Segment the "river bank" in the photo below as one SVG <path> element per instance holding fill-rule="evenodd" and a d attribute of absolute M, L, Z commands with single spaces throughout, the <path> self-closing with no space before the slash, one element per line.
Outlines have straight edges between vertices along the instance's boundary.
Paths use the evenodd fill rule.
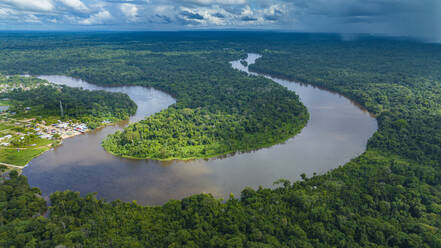
<path fill-rule="evenodd" d="M 225 158 L 241 154 L 247 153 L 254 152 L 260 149 L 268 148 L 275 145 L 280 144 L 288 140 L 294 136 L 301 132 L 301 130 L 305 127 L 307 123 L 307 119 L 300 125 L 291 125 L 291 127 L 287 127 L 287 125 L 283 128 L 290 129 L 291 133 L 283 137 L 279 140 L 259 145 L 259 148 L 248 150 L 231 152 L 231 151 L 226 152 L 222 153 L 212 154 L 204 156 L 202 155 L 191 157 L 170 157 L 163 159 L 159 158 L 143 157 L 139 157 L 123 155 L 118 154 L 106 149 L 106 151 L 114 156 L 123 158 L 127 159 L 138 160 L 154 160 L 162 162 L 184 161 L 203 160 L 216 159 Z M 105 145 L 104 148 L 105 150 Z"/>
<path fill-rule="evenodd" d="M 367 141 L 377 129 L 377 123 L 375 119 L 348 99 L 328 91 L 291 81 L 274 79 L 289 90 L 295 91 L 310 113 L 310 120 L 299 134 L 283 143 L 255 151 L 207 160 L 173 161 L 136 160 L 116 157 L 106 152 L 101 146 L 101 142 L 106 136 L 124 128 L 129 122 L 120 123 L 65 140 L 61 146 L 34 159 L 23 171 L 31 186 L 40 188 L 46 198 L 51 192 L 67 190 L 78 191 L 83 195 L 96 191 L 99 198 L 109 200 L 136 201 L 141 204 L 157 205 L 168 201 L 203 192 L 208 192 L 219 198 L 227 198 L 231 193 L 238 194 L 247 186 L 255 188 L 259 186 L 271 187 L 274 181 L 283 178 L 290 180 L 300 180 L 300 174 L 304 173 L 310 176 L 316 173 L 324 173 L 348 162 L 365 151 Z M 45 76 L 49 81 L 92 90 L 101 89 L 126 93 L 138 106 L 138 111 L 130 118 L 130 122 L 135 122 L 162 110 L 175 102 L 171 96 L 154 89 L 137 86 L 115 87 L 102 87 L 69 77 L 61 76 Z M 233 68 L 244 69 L 236 67 L 241 62 L 232 62 Z"/>
<path fill-rule="evenodd" d="M 39 156 L 52 149 L 54 149 L 62 145 L 64 140 L 88 133 L 94 129 L 84 128 L 84 124 L 66 123 L 47 125 L 40 123 L 31 123 L 31 120 L 5 119 L 7 120 L 0 120 L 0 124 L 2 128 L 0 131 L 4 136 L 0 138 L 0 163 L 10 168 L 21 169 L 28 165 L 31 160 Z M 10 144 L 18 142 L 16 140 L 24 141 L 29 135 L 33 135 L 32 141 L 27 141 L 28 144 L 19 146 Z M 110 125 L 114 125 L 118 122 L 106 122 L 94 130 L 99 129 Z M 13 132 L 10 128 L 16 128 L 17 124 L 21 128 L 27 128 L 22 132 Z M 14 125 L 7 125 L 12 123 Z"/>
<path fill-rule="evenodd" d="M 33 76 L 0 76 L 0 85 L 3 90 L 0 95 L 3 104 L 7 104 L 7 111 L 4 107 L 0 112 L 0 162 L 10 165 L 25 166 L 30 161 L 51 149 L 60 146 L 64 140 L 81 135 L 94 129 L 127 119 L 136 112 L 136 105 L 127 95 L 102 91 L 90 91 L 51 83 Z"/>

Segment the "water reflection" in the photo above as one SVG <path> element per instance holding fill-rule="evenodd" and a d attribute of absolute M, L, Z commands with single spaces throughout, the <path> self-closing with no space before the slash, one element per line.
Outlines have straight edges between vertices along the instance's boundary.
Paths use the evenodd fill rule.
<path fill-rule="evenodd" d="M 161 204 L 171 199 L 177 199 L 197 193 L 208 192 L 218 197 L 226 198 L 232 192 L 237 195 L 245 187 L 271 186 L 274 181 L 281 178 L 296 180 L 302 172 L 311 175 L 315 172 L 322 173 L 345 163 L 363 152 L 367 142 L 378 127 L 374 118 L 346 98 L 325 90 L 280 79 L 272 79 L 277 82 L 296 92 L 310 112 L 310 121 L 300 134 L 282 144 L 248 153 L 238 154 L 219 159 L 188 161 L 174 161 L 166 163 L 149 160 L 132 160 L 115 157 L 105 152 L 100 144 L 104 137 L 123 127 L 126 123 L 101 129 L 94 132 L 66 140 L 62 146 L 35 159 L 23 171 L 32 186 L 40 187 L 45 196 L 55 191 L 69 190 L 80 191 L 83 195 L 89 192 L 98 192 L 98 197 L 110 200 L 120 199 L 124 201 L 136 200 L 142 204 Z M 127 93 L 138 105 L 138 111 L 130 121 L 137 121 L 168 107 L 175 100 L 168 95 L 156 90 L 137 86 L 121 87 L 102 87 L 90 84 L 83 81 L 64 76 L 43 76 L 43 78 L 56 83 L 93 90 L 100 89 L 110 91 Z M 246 67 L 236 61 L 231 64 L 236 69 L 247 71 Z M 247 60 L 250 65 L 259 57 L 255 54 L 250 54 Z"/>

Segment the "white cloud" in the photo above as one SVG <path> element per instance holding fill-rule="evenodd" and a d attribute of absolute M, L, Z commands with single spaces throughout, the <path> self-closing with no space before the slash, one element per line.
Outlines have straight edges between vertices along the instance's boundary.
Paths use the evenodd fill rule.
<path fill-rule="evenodd" d="M 0 17 L 8 17 L 16 14 L 17 13 L 13 10 L 8 8 L 0 8 Z"/>
<path fill-rule="evenodd" d="M 265 20 L 273 22 L 279 22 L 281 17 L 282 17 L 287 13 L 289 8 L 285 5 L 277 4 L 276 4 L 269 6 L 270 7 L 264 9 L 263 12 Z M 295 20 L 293 12 L 289 19 L 292 24 Z"/>
<path fill-rule="evenodd" d="M 41 22 L 39 18 L 37 16 L 30 14 L 32 15 L 28 15 L 24 20 L 24 22 L 29 23 L 39 23 Z"/>
<path fill-rule="evenodd" d="M 251 16 L 253 15 L 253 11 L 248 4 L 247 6 L 245 6 L 242 10 L 242 11 L 241 15 L 246 16 Z"/>
<path fill-rule="evenodd" d="M 84 25 L 103 24 L 104 22 L 104 21 L 112 19 L 112 15 L 106 10 L 103 10 L 99 12 L 93 15 L 92 15 L 88 18 L 80 20 L 78 23 Z"/>
<path fill-rule="evenodd" d="M 231 13 L 228 12 L 219 6 L 215 5 L 216 6 L 204 7 L 194 8 L 192 9 L 183 7 L 179 10 L 189 13 L 203 17 L 202 19 L 193 19 L 194 22 L 197 22 L 203 26 L 209 26 L 213 25 L 218 26 L 224 26 L 229 24 L 233 24 L 231 22 L 232 17 Z"/>
<path fill-rule="evenodd" d="M 89 11 L 88 7 L 80 0 L 58 0 L 61 2 L 65 5 L 77 11 L 81 12 L 85 12 Z"/>
<path fill-rule="evenodd" d="M 159 5 L 154 8 L 154 13 L 157 14 L 162 15 L 167 14 L 171 12 L 175 9 L 174 6 L 170 5 Z"/>
<path fill-rule="evenodd" d="M 202 16 L 204 17 L 204 19 L 205 23 L 209 25 L 212 24 L 219 26 L 222 26 L 228 24 L 227 22 L 229 19 L 230 18 L 225 18 L 228 14 L 226 11 L 218 7 L 214 8 L 208 9 L 210 8 L 205 9 L 201 9 L 198 13 Z M 220 17 L 221 15 L 222 17 L 222 18 Z"/>
<path fill-rule="evenodd" d="M 246 4 L 247 0 L 183 0 L 186 2 L 190 2 L 203 5 L 215 4 L 228 5 L 235 5 Z"/>
<path fill-rule="evenodd" d="M 263 10 L 266 15 L 277 15 L 285 12 L 286 8 L 286 6 L 278 4 L 274 4 L 269 7 Z"/>
<path fill-rule="evenodd" d="M 129 21 L 136 21 L 138 14 L 138 8 L 136 5 L 127 3 L 122 3 L 124 4 L 120 4 L 120 9 L 123 14 L 127 17 Z"/>
<path fill-rule="evenodd" d="M 24 10 L 39 11 L 50 11 L 54 9 L 54 6 L 51 0 L 0 0 L 0 3 L 6 4 L 13 7 Z"/>

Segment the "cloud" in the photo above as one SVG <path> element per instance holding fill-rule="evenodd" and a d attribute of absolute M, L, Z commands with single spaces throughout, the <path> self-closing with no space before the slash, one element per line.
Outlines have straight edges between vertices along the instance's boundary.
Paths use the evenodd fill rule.
<path fill-rule="evenodd" d="M 248 5 L 246 6 L 242 9 L 241 14 L 244 16 L 252 16 L 254 13 L 250 6 Z"/>
<path fill-rule="evenodd" d="M 434 41 L 441 41 L 441 0 L 264 0 L 0 0 L 0 27 L 11 29 L 27 29 L 23 23 L 36 23 L 52 25 L 62 29 L 71 29 L 78 25 L 79 29 L 88 29 L 83 25 L 106 24 L 105 28 L 119 29 L 144 30 L 153 27 L 158 30 L 167 29 L 214 28 L 220 27 L 231 28 L 248 28 L 271 29 L 311 32 L 362 33 L 370 33 L 411 36 Z"/>
<path fill-rule="evenodd" d="M 15 14 L 15 11 L 11 9 L 7 8 L 0 8 L 0 17 L 7 17 L 11 16 Z"/>
<path fill-rule="evenodd" d="M 2 3 L 21 10 L 40 11 L 49 11 L 53 10 L 54 6 L 51 0 L 0 0 L 0 4 L 3 4 Z"/>
<path fill-rule="evenodd" d="M 136 21 L 136 20 L 138 16 L 138 7 L 134 4 L 126 3 L 122 3 L 124 4 L 120 4 L 120 9 L 123 14 L 127 17 L 129 21 Z"/>
<path fill-rule="evenodd" d="M 155 15 L 150 21 L 150 22 L 162 24 L 169 24 L 173 22 L 173 21 L 170 17 L 161 15 Z"/>
<path fill-rule="evenodd" d="M 32 14 L 30 16 L 29 14 L 26 18 L 25 16 L 24 22 L 29 23 L 40 23 L 41 21 L 38 17 Z"/>
<path fill-rule="evenodd" d="M 298 28 L 303 30 L 312 32 L 317 31 L 326 32 L 349 33 L 372 33 L 392 35 L 400 35 L 420 38 L 435 41 L 441 41 L 441 29 L 439 28 L 441 24 L 441 1 L 437 0 L 372 0 L 368 1 L 356 0 L 338 0 L 334 1 L 316 0 L 300 0 L 289 4 L 293 11 L 288 15 L 296 17 L 299 24 Z"/>
<path fill-rule="evenodd" d="M 112 15 L 106 10 L 102 10 L 102 11 L 92 15 L 88 18 L 80 20 L 78 23 L 84 25 L 90 25 L 103 24 L 105 20 L 106 21 L 112 19 Z"/>
<path fill-rule="evenodd" d="M 225 15 L 224 15 L 220 13 L 215 13 L 211 16 L 218 18 L 222 18 L 221 19 L 225 18 Z"/>
<path fill-rule="evenodd" d="M 211 5 L 215 4 L 224 5 L 239 5 L 244 4 L 248 1 L 244 0 L 183 0 L 182 2 L 192 3 L 202 5 Z"/>
<path fill-rule="evenodd" d="M 79 12 L 88 12 L 89 10 L 84 3 L 80 0 L 58 0 L 61 2 L 66 6 L 67 6 Z"/>
<path fill-rule="evenodd" d="M 182 11 L 180 14 L 187 19 L 203 20 L 204 18 L 204 17 L 197 13 L 193 13 L 188 11 Z"/>
<path fill-rule="evenodd" d="M 241 18 L 241 20 L 246 22 L 257 21 L 257 18 L 252 17 L 248 16 L 245 16 Z"/>
<path fill-rule="evenodd" d="M 264 19 L 270 21 L 276 21 L 280 19 L 285 13 L 286 6 L 285 5 L 275 4 L 263 10 L 264 15 Z"/>

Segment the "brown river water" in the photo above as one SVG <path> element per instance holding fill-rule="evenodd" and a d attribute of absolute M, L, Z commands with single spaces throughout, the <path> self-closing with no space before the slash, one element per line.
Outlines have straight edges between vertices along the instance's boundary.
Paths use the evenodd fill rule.
<path fill-rule="evenodd" d="M 310 176 L 315 172 L 320 174 L 342 165 L 364 152 L 368 140 L 377 129 L 377 121 L 367 111 L 341 95 L 318 88 L 294 82 L 267 77 L 297 93 L 310 114 L 310 120 L 301 133 L 281 144 L 251 152 L 232 155 L 227 157 L 204 160 L 162 162 L 151 160 L 134 160 L 115 157 L 108 153 L 102 148 L 101 143 L 106 136 L 127 125 L 127 121 L 64 140 L 61 146 L 34 159 L 23 169 L 23 174 L 27 176 L 31 186 L 39 187 L 46 199 L 51 192 L 69 190 L 78 191 L 83 195 L 96 191 L 99 198 L 109 200 L 136 201 L 141 204 L 155 205 L 162 204 L 171 199 L 179 199 L 197 193 L 210 193 L 219 198 L 228 198 L 230 192 L 238 196 L 243 188 L 247 186 L 255 188 L 259 186 L 270 187 L 277 179 L 299 180 L 300 174 L 305 173 Z M 137 121 L 165 109 L 176 101 L 170 95 L 157 90 L 138 86 L 116 87 L 103 87 L 65 76 L 40 76 L 54 83 L 94 90 L 101 89 L 114 92 L 122 92 L 128 94 L 138 105 L 137 113 L 130 118 L 130 122 Z M 233 68 L 249 73 L 247 68 L 238 61 L 231 62 Z M 256 54 L 249 54 L 247 60 L 250 65 L 260 56 Z"/>

